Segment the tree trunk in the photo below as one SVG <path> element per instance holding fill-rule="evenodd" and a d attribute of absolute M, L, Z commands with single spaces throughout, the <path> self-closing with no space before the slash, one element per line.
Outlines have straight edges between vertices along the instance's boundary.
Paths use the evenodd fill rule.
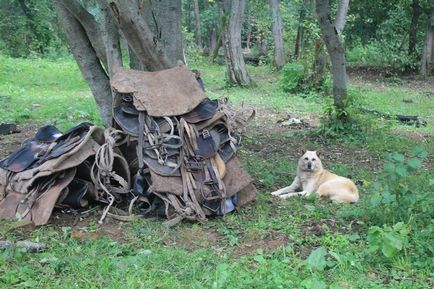
<path fill-rule="evenodd" d="M 434 63 L 434 39 L 432 44 L 431 48 L 432 46 L 431 51 L 431 63 Z"/>
<path fill-rule="evenodd" d="M 160 34 L 154 34 L 148 24 L 143 14 L 143 7 L 134 1 L 109 0 L 109 6 L 113 14 L 117 21 L 119 26 L 128 42 L 131 48 L 146 70 L 151 71 L 157 71 L 173 67 L 176 63 L 169 60 L 164 51 L 162 46 Z M 156 23 L 156 17 L 152 18 Z M 156 25 L 158 29 L 157 22 Z"/>
<path fill-rule="evenodd" d="M 246 35 L 246 48 L 250 53 L 251 45 L 252 29 L 252 24 L 251 26 L 252 19 L 253 18 L 249 16 L 247 20 L 247 30 L 248 28 Z"/>
<path fill-rule="evenodd" d="M 161 48 L 168 59 L 171 67 L 175 66 L 177 61 L 181 60 L 185 62 L 183 48 L 181 22 L 182 9 L 181 0 L 161 0 L 157 1 L 153 0 L 139 0 L 139 10 L 143 11 L 144 20 L 146 21 L 157 39 L 161 44 Z"/>
<path fill-rule="evenodd" d="M 334 104 L 340 110 L 345 108 L 344 101 L 347 96 L 347 80 L 345 60 L 344 51 L 340 42 L 334 23 L 331 22 L 329 0 L 316 0 L 316 11 L 319 24 L 320 25 L 321 35 L 325 43 L 332 65 L 333 86 Z"/>
<path fill-rule="evenodd" d="M 202 48 L 202 44 L 201 27 L 200 17 L 198 0 L 194 0 L 193 3 L 194 7 L 195 25 L 195 38 L 196 46 L 200 48 Z"/>
<path fill-rule="evenodd" d="M 223 46 L 223 37 L 221 34 L 220 37 L 217 39 L 216 44 L 213 50 L 212 51 L 212 55 L 211 57 L 213 64 L 219 53 L 220 48 Z M 223 32 L 222 33 L 223 35 Z"/>
<path fill-rule="evenodd" d="M 416 51 L 417 37 L 417 32 L 418 22 L 421 15 L 423 11 L 420 5 L 419 4 L 419 0 L 413 0 L 412 5 L 412 17 L 409 32 L 409 41 L 408 54 L 410 57 L 414 55 Z"/>
<path fill-rule="evenodd" d="M 297 60 L 301 57 L 301 52 L 303 40 L 303 22 L 305 18 L 306 14 L 306 8 L 309 0 L 304 0 L 304 1 L 301 8 L 300 9 L 297 31 L 295 42 L 294 53 L 294 59 Z"/>
<path fill-rule="evenodd" d="M 432 67 L 433 47 L 434 27 L 432 23 L 432 22 L 434 15 L 434 9 L 431 9 L 427 22 L 427 26 L 425 39 L 423 51 L 421 59 L 420 74 L 425 75 L 431 74 Z"/>
<path fill-rule="evenodd" d="M 222 17 L 222 43 L 224 48 L 228 74 L 230 82 L 240 85 L 251 85 L 251 80 L 247 72 L 246 66 L 243 58 L 241 46 L 241 37 L 242 17 L 244 12 L 245 0 L 240 0 L 228 1 L 221 1 L 223 5 L 221 6 L 223 14 Z"/>
<path fill-rule="evenodd" d="M 346 21 L 346 18 L 349 7 L 349 0 L 340 0 L 339 3 L 338 9 L 335 22 L 335 26 L 338 33 L 339 34 L 341 34 L 344 29 Z"/>
<path fill-rule="evenodd" d="M 99 0 L 99 4 L 101 12 L 101 30 L 102 36 L 106 50 L 107 60 L 107 69 L 110 77 L 112 76 L 114 67 L 122 67 L 122 56 L 120 44 L 120 37 L 119 33 L 118 28 L 114 20 L 113 16 L 109 10 L 106 0 Z"/>
<path fill-rule="evenodd" d="M 216 27 L 214 26 L 213 25 L 210 31 L 210 37 L 209 35 L 210 41 L 210 51 L 213 53 L 217 46 L 217 36 Z"/>
<path fill-rule="evenodd" d="M 90 87 L 100 112 L 102 120 L 105 126 L 110 126 L 112 119 L 112 99 L 111 90 L 108 77 L 103 68 L 94 48 L 91 44 L 89 37 L 86 33 L 86 31 L 80 23 L 71 13 L 66 7 L 65 3 L 70 0 L 53 0 L 54 6 L 59 17 L 60 22 L 64 28 L 67 40 L 70 46 L 70 48 L 78 64 L 83 76 L 88 83 Z"/>
<path fill-rule="evenodd" d="M 95 20 L 93 16 L 76 0 L 71 0 L 69 1 L 62 1 L 63 4 L 68 10 L 81 25 L 81 26 L 85 31 L 91 44 L 95 51 L 97 56 L 107 69 L 108 68 L 106 50 L 104 45 L 104 41 L 98 24 Z"/>
<path fill-rule="evenodd" d="M 272 31 L 275 47 L 273 63 L 274 67 L 279 69 L 284 66 L 285 62 L 284 55 L 284 47 L 282 33 L 283 28 L 281 15 L 279 8 L 280 0 L 270 0 L 270 4 L 272 12 L 273 25 L 272 26 Z"/>

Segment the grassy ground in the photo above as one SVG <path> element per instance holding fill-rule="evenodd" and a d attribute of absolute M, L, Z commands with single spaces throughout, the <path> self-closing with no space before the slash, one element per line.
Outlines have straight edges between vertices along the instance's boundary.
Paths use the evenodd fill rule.
<path fill-rule="evenodd" d="M 318 96 L 287 95 L 280 89 L 277 76 L 266 66 L 248 68 L 258 84 L 253 88 L 228 87 L 224 81 L 224 66 L 202 64 L 197 66 L 201 72 L 210 97 L 227 96 L 236 103 L 254 106 L 258 113 L 239 155 L 257 185 L 259 194 L 255 203 L 223 218 L 212 219 L 204 225 L 185 223 L 170 229 L 163 228 L 160 220 L 139 220 L 129 223 L 120 223 L 111 219 L 103 227 L 95 224 L 100 213 L 95 212 L 82 216 L 65 215 L 57 211 L 50 224 L 33 231 L 7 231 L 8 222 L 0 222 L 0 239 L 17 240 L 30 240 L 47 243 L 50 247 L 42 253 L 29 253 L 19 249 L 0 250 L 0 288 L 294 288 L 432 288 L 434 284 L 433 257 L 432 195 L 422 203 L 429 207 L 425 213 L 415 210 L 405 222 L 412 229 L 398 253 L 391 257 L 369 250 L 368 229 L 375 225 L 382 227 L 381 217 L 388 217 L 386 210 L 383 216 L 377 216 L 380 206 L 372 205 L 371 198 L 383 169 L 383 157 L 385 152 L 397 151 L 407 156 L 416 144 L 422 144 L 429 153 L 434 151 L 433 130 L 434 92 L 431 79 L 419 80 L 404 80 L 400 83 L 352 77 L 351 93 L 359 97 L 362 105 L 368 108 L 396 114 L 416 114 L 428 119 L 429 125 L 423 128 L 409 127 L 376 118 L 372 120 L 373 127 L 364 138 L 349 141 L 344 138 L 330 139 L 319 136 L 314 128 L 281 127 L 276 122 L 289 114 L 303 119 L 315 126 L 319 124 L 319 117 L 327 100 Z M 17 60 L 0 56 L 0 122 L 18 122 L 24 133 L 0 138 L 2 157 L 13 149 L 11 138 L 20 140 L 34 132 L 36 127 L 45 123 L 56 123 L 62 130 L 84 120 L 98 123 L 97 112 L 90 93 L 74 62 L 68 59 L 51 62 L 44 60 Z M 325 166 L 339 174 L 352 177 L 358 183 L 361 193 L 361 202 L 354 205 L 339 205 L 313 199 L 294 199 L 281 201 L 271 197 L 268 193 L 289 183 L 294 176 L 296 159 L 304 149 L 316 149 L 322 151 Z M 422 193 L 431 189 L 429 181 L 434 179 L 433 154 L 425 160 L 423 168 L 402 185 L 411 185 L 413 192 Z M 425 216 L 426 222 L 416 222 L 418 216 Z M 386 226 L 396 224 L 393 219 Z M 401 102 L 409 98 L 414 102 Z"/>

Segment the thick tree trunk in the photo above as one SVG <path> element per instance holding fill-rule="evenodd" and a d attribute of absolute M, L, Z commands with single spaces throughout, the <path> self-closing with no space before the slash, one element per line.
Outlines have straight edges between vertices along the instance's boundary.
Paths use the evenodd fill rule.
<path fill-rule="evenodd" d="M 235 0 L 233 1 L 228 1 L 222 6 L 223 12 L 222 38 L 223 48 L 224 46 L 229 81 L 235 84 L 242 85 L 251 85 L 251 80 L 247 72 L 246 66 L 243 58 L 241 46 L 241 37 L 242 17 L 244 12 L 245 0 Z"/>
<path fill-rule="evenodd" d="M 106 50 L 100 28 L 98 24 L 90 13 L 76 0 L 71 0 L 67 1 L 62 1 L 63 4 L 74 17 L 81 25 L 81 26 L 85 31 L 91 44 L 95 51 L 97 56 L 102 62 L 106 68 L 108 68 Z"/>
<path fill-rule="evenodd" d="M 120 44 L 120 37 L 117 25 L 114 20 L 113 16 L 108 7 L 106 0 L 99 0 L 99 4 L 101 12 L 101 31 L 103 40 L 105 45 L 107 58 L 107 69 L 110 76 L 112 76 L 114 67 L 122 67 L 122 56 Z"/>
<path fill-rule="evenodd" d="M 346 21 L 346 17 L 348 12 L 349 6 L 349 0 L 340 0 L 339 3 L 338 9 L 335 22 L 335 26 L 338 33 L 339 34 L 341 34 L 344 29 Z"/>
<path fill-rule="evenodd" d="M 134 1 L 110 0 L 109 5 L 113 14 L 117 21 L 119 26 L 128 42 L 131 48 L 146 70 L 151 71 L 157 71 L 173 67 L 176 62 L 169 59 L 163 50 L 163 46 L 160 40 L 162 38 L 156 36 L 160 34 L 154 34 L 145 19 L 143 12 L 143 8 L 138 2 Z M 157 20 L 154 16 L 152 20 Z"/>
<path fill-rule="evenodd" d="M 321 35 L 325 43 L 332 65 L 333 87 L 334 103 L 337 109 L 344 109 L 344 101 L 347 96 L 347 78 L 344 51 L 340 42 L 334 23 L 332 23 L 330 15 L 330 6 L 328 0 L 316 0 L 316 12 L 321 31 Z"/>
<path fill-rule="evenodd" d="M 420 5 L 419 4 L 419 0 L 413 0 L 412 5 L 412 17 L 409 32 L 409 42 L 408 53 L 409 57 L 414 55 L 416 51 L 417 37 L 417 32 L 418 22 L 421 15 L 423 11 Z"/>
<path fill-rule="evenodd" d="M 181 15 L 182 9 L 181 0 L 161 0 L 157 1 L 153 0 L 139 0 L 140 10 L 142 10 L 144 17 L 155 36 L 161 44 L 164 53 L 168 59 L 171 67 L 175 66 L 177 61 L 180 60 L 184 61 L 184 55 L 182 37 Z"/>
<path fill-rule="evenodd" d="M 433 47 L 434 27 L 432 21 L 434 17 L 434 8 L 433 10 L 432 8 L 427 21 L 427 26 L 425 39 L 423 53 L 422 53 L 420 69 L 420 74 L 425 75 L 430 74 L 432 70 Z"/>
<path fill-rule="evenodd" d="M 282 32 L 283 29 L 282 20 L 279 8 L 280 0 L 269 0 L 272 12 L 273 25 L 272 26 L 272 31 L 275 47 L 273 63 L 274 67 L 279 68 L 283 67 L 285 63 L 284 54 L 284 48 Z"/>
<path fill-rule="evenodd" d="M 194 9 L 195 23 L 195 42 L 197 47 L 202 48 L 202 43 L 201 28 L 201 24 L 199 7 L 198 0 L 193 0 Z"/>
<path fill-rule="evenodd" d="M 54 6 L 59 17 L 60 22 L 64 28 L 68 43 L 73 54 L 85 79 L 88 83 L 98 106 L 103 123 L 107 126 L 111 126 L 112 114 L 112 99 L 109 79 L 101 64 L 100 60 L 97 55 L 85 30 L 81 24 L 71 13 L 64 4 L 70 0 L 53 0 Z"/>

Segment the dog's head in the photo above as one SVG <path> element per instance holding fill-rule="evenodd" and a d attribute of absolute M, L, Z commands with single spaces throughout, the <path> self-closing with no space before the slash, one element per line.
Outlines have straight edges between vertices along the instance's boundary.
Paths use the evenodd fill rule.
<path fill-rule="evenodd" d="M 322 163 L 318 156 L 317 152 L 315 151 L 306 151 L 303 155 L 299 160 L 298 165 L 299 169 L 303 170 L 304 171 L 317 171 L 322 169 Z"/>

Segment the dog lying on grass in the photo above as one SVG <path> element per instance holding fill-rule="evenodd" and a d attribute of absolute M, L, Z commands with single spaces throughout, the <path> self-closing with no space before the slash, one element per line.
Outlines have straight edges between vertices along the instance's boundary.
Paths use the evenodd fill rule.
<path fill-rule="evenodd" d="M 359 198 L 358 190 L 354 182 L 349 179 L 332 173 L 324 169 L 316 151 L 306 151 L 302 157 L 298 161 L 297 175 L 291 185 L 271 193 L 273 195 L 284 199 L 298 195 L 303 196 L 309 196 L 316 192 L 319 197 L 327 197 L 338 203 L 350 203 L 357 202 Z M 297 191 L 301 189 L 303 191 Z"/>

